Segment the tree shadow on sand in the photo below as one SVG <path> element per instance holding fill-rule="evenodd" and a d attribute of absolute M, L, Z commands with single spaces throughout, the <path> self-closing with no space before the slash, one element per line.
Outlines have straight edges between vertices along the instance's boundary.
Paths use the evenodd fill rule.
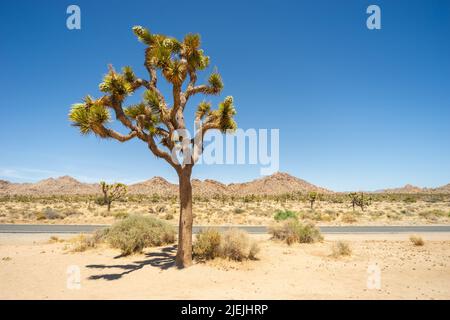
<path fill-rule="evenodd" d="M 144 255 L 147 259 L 140 261 L 136 261 L 130 264 L 125 264 L 121 265 L 119 264 L 111 265 L 99 264 L 87 265 L 86 268 L 101 269 L 107 269 L 112 268 L 126 270 L 122 272 L 106 274 L 93 275 L 88 278 L 91 280 L 96 280 L 100 279 L 111 280 L 116 280 L 121 278 L 126 275 L 138 270 L 142 269 L 144 266 L 148 265 L 159 268 L 162 270 L 165 270 L 175 266 L 175 259 L 177 247 L 175 244 L 174 246 L 166 247 L 162 248 L 160 252 L 151 252 Z M 119 256 L 115 258 L 122 257 Z"/>

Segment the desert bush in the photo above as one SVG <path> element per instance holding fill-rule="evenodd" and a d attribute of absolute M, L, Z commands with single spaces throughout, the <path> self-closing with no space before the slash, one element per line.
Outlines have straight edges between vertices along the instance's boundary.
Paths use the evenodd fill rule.
<path fill-rule="evenodd" d="M 55 210 L 49 207 L 46 207 L 43 211 L 36 213 L 36 219 L 39 220 L 43 220 L 50 219 L 48 220 L 59 219 L 63 219 L 64 217 L 65 216 L 59 213 Z"/>
<path fill-rule="evenodd" d="M 353 223 L 357 221 L 357 219 L 354 214 L 350 213 L 344 213 L 341 217 L 341 221 L 347 223 Z"/>
<path fill-rule="evenodd" d="M 114 211 L 112 214 L 113 217 L 117 219 L 123 219 L 129 216 L 128 212 L 124 210 L 117 210 L 119 211 Z"/>
<path fill-rule="evenodd" d="M 82 215 L 82 213 L 81 213 L 75 209 L 71 208 L 72 209 L 67 209 L 63 211 L 63 215 L 66 217 L 71 216 L 75 216 Z"/>
<path fill-rule="evenodd" d="M 236 214 L 240 214 L 245 212 L 245 210 L 241 208 L 236 208 L 232 211 Z"/>
<path fill-rule="evenodd" d="M 240 261 L 248 259 L 255 259 L 259 251 L 259 247 L 256 243 L 251 241 L 248 235 L 245 231 L 233 228 L 226 231 L 222 234 L 220 246 L 220 254 L 223 258 L 227 258 L 231 260 Z"/>
<path fill-rule="evenodd" d="M 48 242 L 51 243 L 55 243 L 62 242 L 65 241 L 56 236 L 51 236 Z"/>
<path fill-rule="evenodd" d="M 409 238 L 412 243 L 416 246 L 422 246 L 424 245 L 424 241 L 423 238 L 418 235 L 411 235 L 410 238 Z"/>
<path fill-rule="evenodd" d="M 170 213 L 167 213 L 164 217 L 165 220 L 170 220 L 174 219 L 174 214 Z"/>
<path fill-rule="evenodd" d="M 408 196 L 404 198 L 403 201 L 405 203 L 416 203 L 417 201 L 417 199 L 412 196 Z"/>
<path fill-rule="evenodd" d="M 276 221 L 280 221 L 290 219 L 297 219 L 298 217 L 298 213 L 293 211 L 287 210 L 278 210 L 275 214 L 274 218 Z"/>
<path fill-rule="evenodd" d="M 289 219 L 283 222 L 275 224 L 269 227 L 269 232 L 273 238 L 285 241 L 289 245 L 297 242 L 302 243 L 312 243 L 324 240 L 320 230 L 311 223 L 301 223 L 295 219 Z"/>
<path fill-rule="evenodd" d="M 236 261 L 241 261 L 250 259 L 253 260 L 255 259 L 260 250 L 258 244 L 250 239 L 248 235 L 245 231 L 237 229 L 230 229 L 222 233 L 215 229 L 206 229 L 198 234 L 195 242 L 193 248 L 194 257 L 198 260 L 210 260 L 219 257 Z"/>
<path fill-rule="evenodd" d="M 175 240 L 175 232 L 174 228 L 165 222 L 155 218 L 142 216 L 132 215 L 114 224 L 110 229 L 107 235 L 107 240 L 112 247 L 120 249 L 123 255 L 127 255 L 140 252 L 146 247 L 163 245 L 173 243 Z"/>
<path fill-rule="evenodd" d="M 193 254 L 196 259 L 201 260 L 208 260 L 213 259 L 220 256 L 221 235 L 218 230 L 210 228 L 201 231 L 197 236 L 196 240 L 193 246 Z"/>
<path fill-rule="evenodd" d="M 436 219 L 436 218 L 445 216 L 446 214 L 443 210 L 433 209 L 435 210 L 431 210 L 419 212 L 418 216 L 431 220 Z"/>
<path fill-rule="evenodd" d="M 71 245 L 70 251 L 73 252 L 83 252 L 89 249 L 96 248 L 100 242 L 102 242 L 104 238 L 102 237 L 100 232 L 95 232 L 94 234 L 90 235 L 81 234 L 69 240 L 69 241 Z"/>
<path fill-rule="evenodd" d="M 335 257 L 346 256 L 350 256 L 352 252 L 351 248 L 348 242 L 342 241 L 338 241 L 332 245 L 332 256 Z"/>

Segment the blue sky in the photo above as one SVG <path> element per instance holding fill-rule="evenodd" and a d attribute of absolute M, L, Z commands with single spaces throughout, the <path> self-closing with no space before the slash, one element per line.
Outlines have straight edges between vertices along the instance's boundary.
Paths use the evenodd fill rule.
<path fill-rule="evenodd" d="M 117 68 L 130 64 L 140 77 L 146 76 L 143 66 L 143 45 L 137 41 L 131 31 L 132 25 L 144 25 L 154 32 L 180 37 L 189 32 L 201 33 L 205 52 L 211 57 L 211 67 L 217 66 L 226 84 L 222 96 L 233 95 L 238 112 L 236 119 L 240 128 L 280 128 L 280 170 L 334 190 L 371 190 L 409 183 L 431 187 L 447 184 L 450 179 L 450 2 L 444 0 L 398 1 L 194 1 L 52 1 L 41 1 L 0 1 L 0 60 L 2 64 L 0 75 L 0 104 L 2 119 L 0 129 L 0 179 L 21 182 L 68 174 L 85 181 L 109 180 L 132 182 L 158 175 L 176 182 L 176 174 L 164 160 L 156 159 L 139 140 L 123 144 L 80 135 L 68 122 L 67 115 L 71 105 L 87 94 L 99 97 L 98 85 L 110 62 Z M 259 165 L 205 165 L 194 168 L 194 178 L 209 178 L 227 182 L 251 180 L 260 176 Z M 75 3 L 81 7 L 82 30 L 67 30 L 66 25 L 66 7 Z M 366 29 L 366 9 L 372 3 L 381 7 L 382 30 Z M 199 81 L 207 79 L 208 72 L 199 76 Z"/>

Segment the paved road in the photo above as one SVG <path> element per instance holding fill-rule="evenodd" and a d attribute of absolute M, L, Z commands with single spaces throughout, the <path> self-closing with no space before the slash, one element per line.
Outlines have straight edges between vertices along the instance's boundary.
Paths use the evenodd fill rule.
<path fill-rule="evenodd" d="M 450 232 L 450 225 L 446 226 L 328 226 L 320 227 L 323 234 L 352 234 L 385 233 L 425 233 L 446 232 Z M 15 224 L 0 224 L 0 233 L 56 233 L 61 234 L 66 233 L 70 234 L 85 233 L 90 233 L 97 229 L 107 227 L 107 225 L 47 225 Z M 236 226 L 252 234 L 263 234 L 267 232 L 267 228 L 264 226 Z M 199 229 L 206 228 L 203 226 L 194 226 L 194 233 L 198 233 Z M 225 229 L 230 228 L 227 226 L 218 226 L 219 229 Z"/>

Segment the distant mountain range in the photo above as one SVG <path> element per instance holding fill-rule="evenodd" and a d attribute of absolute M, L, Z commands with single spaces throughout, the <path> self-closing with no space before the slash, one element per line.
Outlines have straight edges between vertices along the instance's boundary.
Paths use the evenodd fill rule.
<path fill-rule="evenodd" d="M 236 195 L 240 196 L 253 194 L 258 195 L 274 195 L 293 192 L 300 192 L 305 193 L 311 191 L 315 191 L 323 193 L 332 193 L 333 191 L 320 187 L 286 173 L 275 173 L 275 174 L 243 183 L 236 183 L 226 184 L 213 180 L 207 179 L 202 181 L 197 179 L 192 179 L 193 191 L 194 195 L 210 196 L 223 194 L 228 195 Z M 83 183 L 69 176 L 65 176 L 57 178 L 50 178 L 34 183 L 14 183 L 3 180 L 0 180 L 0 195 L 33 195 L 37 196 L 48 195 L 76 195 L 99 194 L 100 190 L 99 184 Z M 149 195 L 156 194 L 163 196 L 178 195 L 178 185 L 169 182 L 161 177 L 155 177 L 145 181 L 128 185 L 129 194 L 145 194 Z M 450 184 L 441 187 L 432 189 L 416 187 L 411 185 L 407 185 L 401 188 L 379 190 L 374 192 L 381 193 L 446 193 L 450 194 Z"/>

